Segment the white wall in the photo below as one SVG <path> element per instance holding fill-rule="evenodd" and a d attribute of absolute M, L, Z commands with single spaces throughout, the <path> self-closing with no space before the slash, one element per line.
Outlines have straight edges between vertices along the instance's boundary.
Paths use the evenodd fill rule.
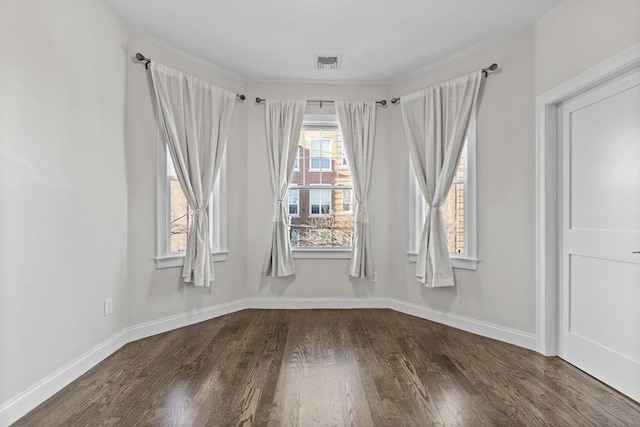
<path fill-rule="evenodd" d="M 0 5 L 0 265 L 0 402 L 5 402 L 124 328 L 246 297 L 390 297 L 436 310 L 533 334 L 535 328 L 534 239 L 534 97 L 640 41 L 640 4 L 636 1 L 564 1 L 533 27 L 494 41 L 433 68 L 404 77 L 388 85 L 332 85 L 249 83 L 209 64 L 200 63 L 133 33 L 129 37 L 110 11 L 99 1 L 35 1 L 1 0 Z M 477 271 L 455 270 L 457 285 L 454 289 L 424 289 L 415 279 L 415 265 L 407 261 L 408 156 L 399 106 L 378 107 L 378 121 L 369 207 L 377 282 L 353 281 L 347 277 L 348 260 L 296 260 L 298 275 L 287 279 L 262 278 L 260 274 L 271 224 L 272 202 L 264 133 L 264 106 L 253 103 L 255 96 L 318 99 L 390 99 L 486 66 L 496 61 L 501 69 L 487 79 L 478 115 L 478 250 L 481 261 Z M 229 260 L 216 265 L 217 279 L 212 288 L 196 288 L 180 282 L 180 268 L 157 270 L 155 262 L 156 128 L 151 87 L 144 67 L 131 59 L 139 51 L 156 60 L 248 96 L 246 102 L 236 104 L 228 148 L 229 174 L 228 240 Z M 114 316 L 103 318 L 103 299 L 114 297 Z M 308 112 L 334 111 L 330 108 L 309 107 Z"/>
<path fill-rule="evenodd" d="M 372 179 L 368 205 L 372 235 L 373 255 L 377 276 L 376 283 L 365 280 L 351 280 L 348 275 L 348 259 L 333 260 L 295 259 L 297 275 L 287 278 L 263 278 L 261 272 L 272 222 L 273 200 L 267 158 L 265 130 L 265 106 L 252 103 L 248 107 L 248 141 L 247 162 L 248 183 L 247 190 L 247 247 L 246 272 L 247 276 L 245 292 L 246 297 L 320 297 L 329 298 L 352 297 L 376 297 L 388 295 L 390 279 L 388 264 L 389 254 L 388 239 L 389 203 L 389 177 L 388 158 L 390 149 L 387 122 L 390 107 L 378 107 Z M 379 100 L 387 97 L 388 89 L 386 85 L 323 85 L 301 84 L 264 84 L 251 84 L 248 93 L 249 99 L 253 100 L 258 96 L 266 98 L 336 99 Z M 323 113 L 336 114 L 333 106 L 308 105 L 306 112 L 316 114 Z"/>
<path fill-rule="evenodd" d="M 126 325 L 127 241 L 127 198 L 124 141 L 126 31 L 101 1 L 4 1 L 0 3 L 0 280 L 0 402 L 4 403 L 106 339 L 121 331 Z M 108 318 L 103 316 L 103 299 L 113 296 L 115 313 Z"/>
<path fill-rule="evenodd" d="M 211 287 L 195 287 L 181 280 L 182 267 L 157 269 L 155 259 L 156 249 L 155 245 L 157 132 L 153 90 L 145 67 L 133 59 L 137 51 L 154 60 L 179 69 L 216 85 L 238 93 L 245 93 L 245 81 L 212 66 L 193 60 L 135 34 L 131 34 L 128 42 L 127 99 L 126 151 L 128 184 L 127 190 L 129 211 L 128 276 L 129 325 L 134 325 L 192 311 L 241 298 L 245 281 L 246 233 L 246 178 L 247 136 L 246 111 L 251 101 L 237 102 L 234 108 L 227 147 L 228 165 L 228 249 L 230 253 L 227 261 L 215 263 L 216 279 Z"/>
<path fill-rule="evenodd" d="M 424 289 L 414 280 L 415 264 L 408 263 L 405 254 L 409 244 L 406 233 L 394 233 L 395 225 L 407 218 L 405 211 L 391 210 L 391 231 L 390 270 L 395 284 L 391 294 L 396 298 L 437 310 L 529 333 L 535 332 L 535 255 L 534 110 L 535 96 L 542 93 L 609 58 L 640 41 L 640 1 L 563 1 L 533 27 L 489 43 L 478 49 L 430 69 L 399 79 L 391 86 L 392 96 L 402 95 L 497 62 L 501 70 L 487 79 L 477 121 L 478 223 L 478 254 L 481 261 L 477 271 L 455 270 L 456 289 Z M 408 194 L 406 175 L 393 173 L 391 177 L 390 205 L 406 206 Z M 408 154 L 404 144 L 397 144 L 391 159 L 391 170 L 404 171 L 408 166 Z M 391 139 L 403 141 L 404 135 L 400 111 L 398 107 L 392 114 L 390 125 Z"/>
<path fill-rule="evenodd" d="M 454 269 L 456 284 L 454 288 L 427 289 L 415 280 L 415 264 L 407 261 L 408 239 L 407 226 L 391 234 L 391 275 L 394 279 L 393 297 L 432 309 L 533 334 L 535 317 L 534 254 L 534 164 L 533 29 L 510 35 L 434 68 L 400 79 L 392 85 L 393 96 L 404 95 L 457 76 L 472 72 L 496 62 L 500 68 L 486 80 L 478 111 L 477 124 L 477 198 L 478 254 L 480 261 L 477 271 Z M 391 170 L 398 172 L 391 174 L 391 206 L 408 206 L 408 155 L 400 109 L 398 105 L 393 110 L 391 120 L 392 144 Z M 394 231 L 398 229 L 397 224 L 406 224 L 408 215 L 405 209 L 392 209 L 390 227 Z"/>
<path fill-rule="evenodd" d="M 565 0 L 543 17 L 535 26 L 535 94 L 539 95 L 568 80 L 576 75 L 589 69 L 635 44 L 640 43 L 640 0 L 593 0 L 569 1 Z"/>

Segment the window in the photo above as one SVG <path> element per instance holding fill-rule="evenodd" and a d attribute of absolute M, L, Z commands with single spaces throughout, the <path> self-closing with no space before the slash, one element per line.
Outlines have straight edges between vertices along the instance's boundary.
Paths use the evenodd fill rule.
<path fill-rule="evenodd" d="M 352 211 L 352 190 L 348 189 L 350 190 L 342 190 L 342 195 L 341 193 L 342 201 L 342 211 L 344 212 L 348 212 Z"/>
<path fill-rule="evenodd" d="M 158 137 L 157 207 L 156 260 L 158 268 L 174 267 L 183 265 L 188 236 L 193 218 L 193 211 L 189 206 L 177 178 L 174 166 L 165 143 Z M 226 158 L 225 154 L 220 172 L 208 209 L 212 253 L 214 262 L 226 259 L 224 227 L 224 197 L 223 190 L 224 186 Z"/>
<path fill-rule="evenodd" d="M 193 215 L 192 208 L 188 205 L 186 197 L 183 192 L 178 181 L 173 163 L 169 155 L 167 155 L 167 178 L 169 182 L 169 187 L 168 202 L 170 211 L 169 234 L 169 254 L 175 254 L 187 251 L 186 250 L 188 233 L 192 225 Z"/>
<path fill-rule="evenodd" d="M 352 187 L 349 167 L 341 167 L 344 149 L 336 115 L 306 115 L 300 136 L 298 160 L 299 169 L 294 172 L 289 191 L 290 240 L 295 257 L 328 258 L 350 258 L 353 238 Z"/>
<path fill-rule="evenodd" d="M 475 120 L 472 121 L 451 188 L 442 207 L 443 218 L 449 245 L 449 250 L 453 267 L 475 270 L 478 262 L 476 253 L 475 232 Z M 409 210 L 410 214 L 410 249 L 408 254 L 411 261 L 415 261 L 418 250 L 419 241 L 422 231 L 425 212 L 425 202 L 417 183 L 412 166 L 410 166 L 410 183 L 411 205 Z"/>
<path fill-rule="evenodd" d="M 315 171 L 330 170 L 332 157 L 331 148 L 331 139 L 327 138 L 312 138 L 309 143 L 309 154 L 310 170 Z"/>
<path fill-rule="evenodd" d="M 332 190 L 326 189 L 309 189 L 310 197 L 310 215 L 331 215 L 331 196 Z"/>
<path fill-rule="evenodd" d="M 288 192 L 288 211 L 289 215 L 294 216 L 300 215 L 299 214 L 299 190 L 297 189 L 290 189 Z"/>

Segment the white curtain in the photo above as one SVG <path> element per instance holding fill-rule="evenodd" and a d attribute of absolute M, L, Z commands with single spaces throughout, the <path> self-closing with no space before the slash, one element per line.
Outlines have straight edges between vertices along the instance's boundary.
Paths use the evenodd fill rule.
<path fill-rule="evenodd" d="M 150 62 L 150 69 L 160 114 L 160 126 L 164 132 L 179 183 L 194 214 L 188 238 L 182 278 L 186 281 L 198 286 L 209 286 L 215 277 L 211 256 L 208 213 L 207 209 L 220 168 L 233 109 L 235 102 L 236 94 L 179 71 L 155 62 Z"/>
<path fill-rule="evenodd" d="M 278 99 L 268 99 L 266 103 L 266 125 L 268 157 L 272 188 L 274 196 L 274 207 L 272 236 L 269 242 L 262 272 L 264 276 L 283 277 L 295 274 L 295 265 L 293 260 L 289 236 L 287 204 L 285 199 L 293 174 L 301 128 L 306 104 L 306 100 Z"/>
<path fill-rule="evenodd" d="M 427 205 L 422 235 L 420 239 L 416 270 L 417 279 L 428 287 L 442 287 L 455 285 L 448 249 L 447 235 L 444 226 L 441 207 L 446 198 L 452 183 L 472 114 L 474 113 L 480 86 L 483 80 L 481 71 L 473 73 L 423 90 L 401 98 L 403 120 L 411 157 L 418 183 Z"/>
<path fill-rule="evenodd" d="M 371 174 L 373 154 L 373 144 L 375 133 L 376 105 L 375 101 L 336 101 L 335 105 L 352 180 L 355 205 L 353 251 L 348 273 L 355 278 L 373 278 L 374 268 L 371 254 L 370 239 L 370 230 L 367 203 Z"/>

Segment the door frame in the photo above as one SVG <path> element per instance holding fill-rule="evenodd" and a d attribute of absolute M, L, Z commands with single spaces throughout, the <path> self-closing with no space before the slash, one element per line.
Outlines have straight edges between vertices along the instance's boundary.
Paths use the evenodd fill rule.
<path fill-rule="evenodd" d="M 556 356 L 558 352 L 558 304 L 559 278 L 558 227 L 559 223 L 558 212 L 558 128 L 557 111 L 560 104 L 589 90 L 613 79 L 640 65 L 640 43 L 565 82 L 536 98 L 536 250 L 536 351 L 547 356 Z"/>

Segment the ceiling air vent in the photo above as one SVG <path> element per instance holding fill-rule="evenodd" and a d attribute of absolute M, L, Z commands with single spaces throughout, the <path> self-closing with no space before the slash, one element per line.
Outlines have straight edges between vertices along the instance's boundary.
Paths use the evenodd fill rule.
<path fill-rule="evenodd" d="M 316 69 L 341 69 L 341 55 L 316 55 L 315 59 Z"/>

